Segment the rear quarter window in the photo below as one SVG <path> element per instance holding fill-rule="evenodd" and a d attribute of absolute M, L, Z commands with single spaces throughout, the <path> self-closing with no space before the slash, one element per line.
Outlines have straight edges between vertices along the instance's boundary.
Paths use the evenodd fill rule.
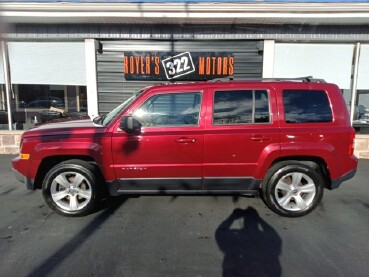
<path fill-rule="evenodd" d="M 283 101 L 285 113 L 285 119 L 286 123 L 313 123 L 326 122 L 330 122 L 333 120 L 331 106 L 327 95 L 325 91 L 321 90 L 283 90 Z"/>

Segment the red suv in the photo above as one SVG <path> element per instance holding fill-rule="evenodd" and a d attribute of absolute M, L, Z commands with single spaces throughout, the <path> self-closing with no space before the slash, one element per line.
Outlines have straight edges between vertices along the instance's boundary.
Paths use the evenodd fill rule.
<path fill-rule="evenodd" d="M 324 188 L 333 189 L 354 176 L 357 166 L 357 159 L 353 154 L 354 130 L 351 126 L 346 105 L 338 87 L 318 80 L 307 79 L 296 81 L 247 81 L 207 82 L 180 84 L 165 84 L 148 87 L 138 92 L 111 112 L 93 120 L 75 120 L 45 124 L 23 133 L 19 156 L 13 160 L 13 167 L 19 180 L 24 181 L 29 189 L 41 189 L 48 205 L 62 215 L 76 216 L 90 213 L 105 189 L 112 195 L 183 194 L 260 195 L 268 207 L 280 215 L 292 217 L 305 215 L 314 209 L 322 199 Z"/>

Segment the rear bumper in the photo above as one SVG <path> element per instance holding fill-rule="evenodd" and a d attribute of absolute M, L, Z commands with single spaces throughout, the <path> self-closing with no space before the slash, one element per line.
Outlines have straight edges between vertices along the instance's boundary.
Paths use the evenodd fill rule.
<path fill-rule="evenodd" d="M 356 173 L 357 170 L 355 168 L 344 175 L 337 179 L 333 180 L 332 181 L 331 186 L 327 188 L 330 189 L 335 189 L 339 187 L 343 182 L 348 180 L 352 178 L 353 178 Z"/>
<path fill-rule="evenodd" d="M 353 178 L 356 173 L 358 164 L 358 158 L 354 155 L 351 156 L 346 158 L 344 158 L 340 159 L 338 165 L 338 166 L 340 170 L 334 172 L 337 174 L 333 174 L 333 172 L 330 173 L 336 177 L 331 177 L 331 184 L 327 188 L 331 190 L 334 189 L 338 188 L 342 183 L 352 178 Z M 337 165 L 337 160 L 336 163 Z"/>

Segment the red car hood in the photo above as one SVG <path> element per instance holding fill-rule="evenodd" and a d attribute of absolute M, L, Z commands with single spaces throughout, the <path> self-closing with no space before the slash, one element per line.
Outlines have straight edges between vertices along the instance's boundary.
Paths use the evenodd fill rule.
<path fill-rule="evenodd" d="M 94 123 L 91 119 L 77 119 L 70 118 L 72 119 L 67 119 L 52 121 L 53 122 L 38 125 L 31 129 L 27 131 L 22 135 L 25 137 L 33 136 L 66 135 L 91 134 L 104 133 L 105 127 Z"/>

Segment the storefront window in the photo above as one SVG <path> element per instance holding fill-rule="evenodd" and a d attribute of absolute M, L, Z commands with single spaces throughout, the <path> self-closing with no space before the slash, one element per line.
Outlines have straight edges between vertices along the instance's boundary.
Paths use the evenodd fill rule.
<path fill-rule="evenodd" d="M 3 50 L 2 45 L 0 45 L 0 130 L 6 130 L 9 128 L 8 125 L 8 120 L 6 104 L 6 96 L 4 83 L 4 77 L 2 52 Z"/>
<path fill-rule="evenodd" d="M 0 129 L 9 129 L 8 118 L 9 113 L 12 121 L 11 129 L 16 130 L 26 130 L 32 127 L 36 124 L 46 122 L 52 119 L 73 116 L 87 115 L 87 101 L 85 63 L 85 42 L 19 42 L 6 42 L 7 48 L 3 53 L 8 54 L 9 60 L 9 80 L 10 91 L 9 93 L 10 107 L 7 107 L 5 90 L 3 88 L 0 97 Z M 6 79 L 0 77 L 0 84 Z"/>
<path fill-rule="evenodd" d="M 358 90 L 357 93 L 357 99 L 355 107 L 355 111 L 353 125 L 357 132 L 358 133 L 365 134 L 369 134 L 369 90 Z"/>
<path fill-rule="evenodd" d="M 87 95 L 85 86 L 72 86 L 50 85 L 14 85 L 13 88 L 14 98 L 11 102 L 12 110 L 12 116 L 14 129 L 22 130 L 22 129 L 26 130 L 32 127 L 36 124 L 45 122 L 53 119 L 74 116 L 80 116 L 87 115 Z"/>
<path fill-rule="evenodd" d="M 7 130 L 8 128 L 8 119 L 6 107 L 5 88 L 3 84 L 0 84 L 0 130 Z"/>

